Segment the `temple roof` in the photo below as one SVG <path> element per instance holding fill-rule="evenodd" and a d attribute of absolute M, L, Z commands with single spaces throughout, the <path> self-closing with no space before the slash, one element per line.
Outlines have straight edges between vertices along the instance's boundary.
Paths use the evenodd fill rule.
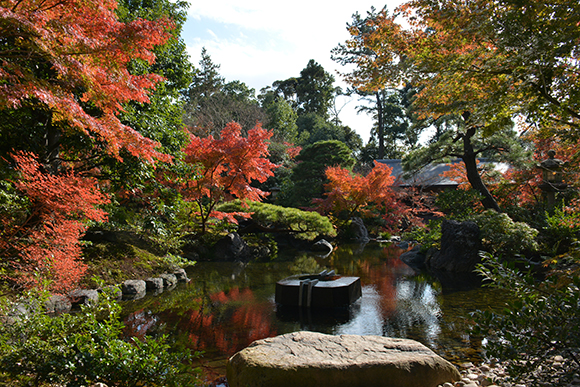
<path fill-rule="evenodd" d="M 443 176 L 442 174 L 450 169 L 451 164 L 461 163 L 462 159 L 457 159 L 453 160 L 449 163 L 432 163 L 423 168 L 417 173 L 413 175 L 404 177 L 401 159 L 381 159 L 376 161 L 387 165 L 392 168 L 392 174 L 395 178 L 395 185 L 403 187 L 416 186 L 426 188 L 451 188 L 456 187 L 458 183 L 450 179 Z M 480 165 L 492 164 L 496 170 L 503 172 L 507 171 L 509 167 L 508 163 L 492 162 L 486 159 L 478 159 Z"/>

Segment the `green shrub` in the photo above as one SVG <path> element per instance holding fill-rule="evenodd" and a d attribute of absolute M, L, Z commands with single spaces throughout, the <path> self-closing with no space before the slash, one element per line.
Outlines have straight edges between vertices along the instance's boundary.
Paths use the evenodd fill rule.
<path fill-rule="evenodd" d="M 496 256 L 499 256 L 505 259 L 511 259 L 515 256 L 522 253 L 531 253 L 536 252 L 539 248 L 535 239 L 538 234 L 537 230 L 522 222 L 514 222 L 506 213 L 499 213 L 493 210 L 487 210 L 482 213 L 475 216 L 471 219 L 479 226 L 482 240 L 482 249 Z"/>
<path fill-rule="evenodd" d="M 415 242 L 421 245 L 421 251 L 424 252 L 431 248 L 440 249 L 441 233 L 441 227 L 442 219 L 437 219 L 429 221 L 426 227 L 415 227 L 411 230 L 403 234 L 403 239 L 405 240 Z"/>
<path fill-rule="evenodd" d="M 265 203 L 257 202 L 247 202 L 249 207 L 244 208 L 238 199 L 234 201 L 225 203 L 218 207 L 218 211 L 227 212 L 246 212 L 251 213 L 251 219 L 257 227 L 257 231 L 266 232 L 285 232 L 291 234 L 300 239 L 313 240 L 320 235 L 336 237 L 336 232 L 328 218 L 312 211 L 307 211 Z"/>
<path fill-rule="evenodd" d="M 98 305 L 83 308 L 80 313 L 64 314 L 57 316 L 50 316 L 43 312 L 40 301 L 28 302 L 29 312 L 10 321 L 3 321 L 0 325 L 0 364 L 4 367 L 0 371 L 0 381 L 12 386 L 22 386 L 52 384 L 71 386 L 85 386 L 100 382 L 113 386 L 168 386 L 191 385 L 182 383 L 196 382 L 195 372 L 184 372 L 189 354 L 173 352 L 165 337 L 157 338 L 146 338 L 143 342 L 136 339 L 129 342 L 121 339 L 123 325 L 119 318 L 121 308 L 118 304 L 103 294 Z M 0 314 L 4 320 L 13 304 L 4 301 Z M 32 295 L 28 300 L 39 300 Z"/>
<path fill-rule="evenodd" d="M 574 209 L 563 206 L 554 208 L 553 214 L 546 213 L 546 225 L 542 233 L 543 243 L 547 248 L 549 250 L 556 254 L 566 252 L 570 247 L 578 238 L 578 233 L 580 230 L 580 213 Z"/>
<path fill-rule="evenodd" d="M 516 380 L 533 378 L 537 380 L 530 385 L 567 385 L 566 377 L 571 379 L 580 374 L 580 359 L 577 354 L 580 347 L 580 272 L 578 257 L 567 257 L 559 261 L 542 281 L 537 280 L 537 273 L 517 271 L 513 262 L 507 263 L 488 255 L 477 270 L 487 280 L 489 285 L 504 290 L 508 301 L 502 313 L 493 313 L 489 311 L 479 311 L 474 314 L 476 325 L 472 333 L 488 338 L 485 347 L 486 356 L 508 362 L 508 374 Z M 558 375 L 552 370 L 552 360 L 556 355 L 563 356 L 568 368 L 566 374 Z M 561 380 L 551 380 L 558 376 Z M 577 249 L 575 255 L 580 255 Z"/>
<path fill-rule="evenodd" d="M 480 211 L 482 197 L 480 193 L 473 189 L 466 190 L 462 189 L 457 189 L 455 190 L 445 190 L 437 194 L 435 204 L 441 212 L 443 212 L 447 218 L 461 221 L 466 219 L 469 217 L 474 215 Z"/>

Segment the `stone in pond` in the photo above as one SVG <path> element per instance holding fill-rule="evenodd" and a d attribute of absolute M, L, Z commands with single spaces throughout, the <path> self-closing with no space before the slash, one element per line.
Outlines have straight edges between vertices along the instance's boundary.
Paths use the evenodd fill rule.
<path fill-rule="evenodd" d="M 373 386 L 382 387 L 435 387 L 446 382 L 460 380 L 460 374 L 454 366 L 420 343 L 409 339 L 399 339 L 376 336 L 343 335 L 335 336 L 312 332 L 301 331 L 256 341 L 230 358 L 227 365 L 227 379 L 230 387 L 365 387 Z"/>
<path fill-rule="evenodd" d="M 145 281 L 147 290 L 158 291 L 164 290 L 163 289 L 164 285 L 164 281 L 162 278 L 158 277 L 153 277 L 151 278 L 147 278 Z"/>
<path fill-rule="evenodd" d="M 163 279 L 163 284 L 165 288 L 170 288 L 177 284 L 177 277 L 173 274 L 165 273 L 158 276 Z"/>
<path fill-rule="evenodd" d="M 143 280 L 126 280 L 121 287 L 122 292 L 124 296 L 134 296 L 146 293 L 146 282 Z"/>
<path fill-rule="evenodd" d="M 331 308 L 348 306 L 361 297 L 362 293 L 360 277 L 353 277 L 330 275 L 323 275 L 324 272 L 319 274 L 304 274 L 288 277 L 276 283 L 275 302 L 284 306 L 316 308 Z"/>

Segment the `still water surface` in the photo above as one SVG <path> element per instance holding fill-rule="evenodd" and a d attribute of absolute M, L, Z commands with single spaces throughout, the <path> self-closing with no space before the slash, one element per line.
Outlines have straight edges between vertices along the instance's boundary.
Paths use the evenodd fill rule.
<path fill-rule="evenodd" d="M 481 340 L 466 333 L 471 311 L 503 305 L 502 294 L 496 290 L 474 286 L 468 290 L 456 290 L 443 287 L 437 279 L 416 272 L 397 258 L 403 251 L 392 245 L 369 244 L 363 249 L 357 246 L 342 246 L 325 258 L 311 253 L 290 252 L 270 262 L 252 262 L 247 264 L 219 262 L 200 262 L 187 270 L 191 281 L 171 291 L 124 304 L 127 335 L 140 336 L 147 334 L 166 333 L 176 338 L 181 345 L 205 352 L 200 363 L 210 378 L 225 374 L 225 360 L 255 340 L 300 330 L 308 330 L 331 334 L 379 335 L 414 339 L 426 345 L 445 358 L 455 363 L 480 360 L 481 356 Z M 333 311 L 284 309 L 274 303 L 276 281 L 295 274 L 320 272 L 325 269 L 335 270 L 337 274 L 361 277 L 362 297 L 348 308 Z"/>

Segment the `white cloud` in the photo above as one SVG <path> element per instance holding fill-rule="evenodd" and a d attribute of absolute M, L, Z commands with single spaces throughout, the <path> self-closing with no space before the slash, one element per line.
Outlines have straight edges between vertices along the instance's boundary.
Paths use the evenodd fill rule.
<path fill-rule="evenodd" d="M 207 29 L 207 32 L 216 39 L 218 39 L 218 37 L 211 29 Z"/>

